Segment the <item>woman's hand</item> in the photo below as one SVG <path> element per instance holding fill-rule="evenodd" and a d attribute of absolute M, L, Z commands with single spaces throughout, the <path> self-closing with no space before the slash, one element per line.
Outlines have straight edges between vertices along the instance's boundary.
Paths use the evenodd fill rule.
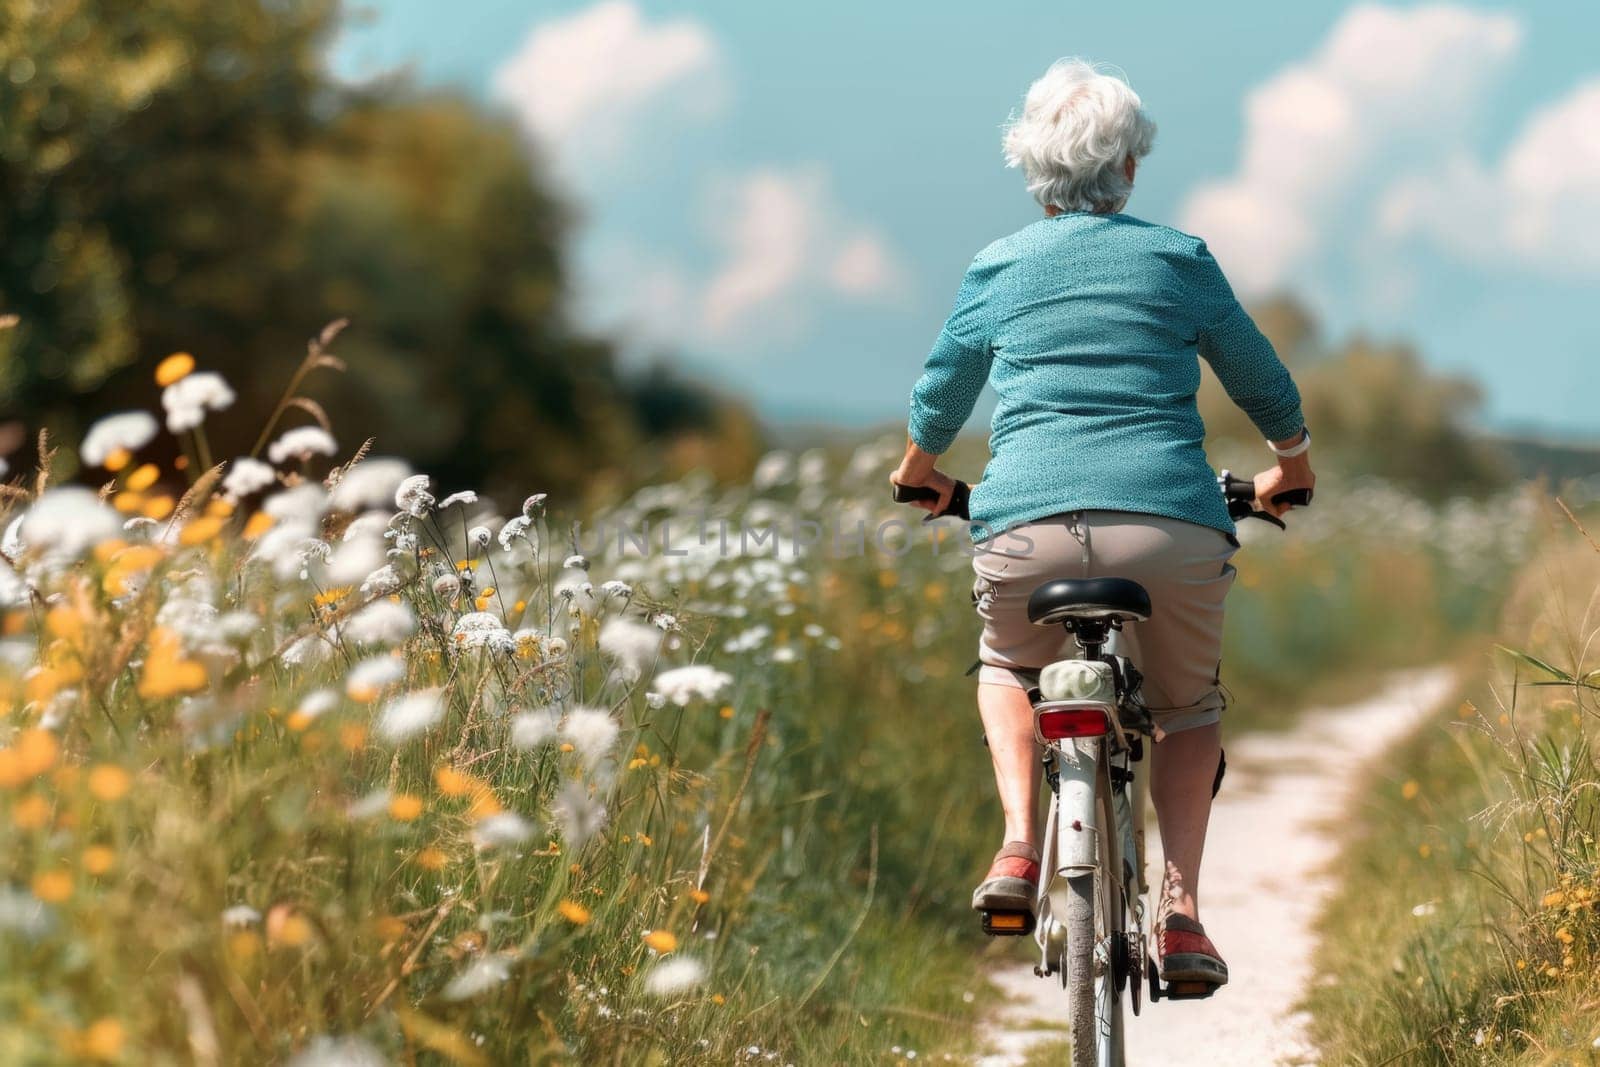
<path fill-rule="evenodd" d="M 1273 504 L 1273 496 L 1293 490 L 1314 488 L 1315 476 L 1310 465 L 1308 452 L 1292 458 L 1280 458 L 1277 466 L 1257 474 L 1254 479 L 1258 508 L 1280 518 L 1292 506 L 1286 503 Z"/>
<path fill-rule="evenodd" d="M 938 500 L 912 500 L 911 505 L 933 514 L 939 514 L 949 507 L 956 481 L 949 475 L 936 469 L 929 469 L 924 473 L 903 463 L 891 476 L 891 483 L 905 486 L 934 488 L 939 493 Z"/>

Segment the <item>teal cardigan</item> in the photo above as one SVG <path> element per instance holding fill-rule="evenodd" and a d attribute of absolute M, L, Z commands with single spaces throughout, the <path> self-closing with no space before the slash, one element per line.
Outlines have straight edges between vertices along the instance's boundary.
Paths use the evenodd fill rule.
<path fill-rule="evenodd" d="M 1198 358 L 1205 358 L 1228 393 L 1268 440 L 1290 438 L 1304 425 L 1299 393 L 1286 368 L 1240 304 L 1201 239 L 1122 214 L 1078 213 L 1049 216 L 987 246 L 973 261 L 911 396 L 910 436 L 924 451 L 940 455 L 951 446 L 988 381 L 999 395 L 990 436 L 991 459 L 969 502 L 977 538 L 1057 513 L 1091 509 L 1121 510 L 1172 517 L 1232 532 L 1234 528 L 1203 449 L 1204 427 L 1194 399 L 1201 380 Z"/>

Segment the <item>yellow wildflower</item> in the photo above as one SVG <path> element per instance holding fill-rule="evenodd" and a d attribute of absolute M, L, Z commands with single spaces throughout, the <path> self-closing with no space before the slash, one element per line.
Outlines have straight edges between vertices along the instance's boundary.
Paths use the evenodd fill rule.
<path fill-rule="evenodd" d="M 668 931 L 662 930 L 652 930 L 643 935 L 643 940 L 647 946 L 659 953 L 666 954 L 675 951 L 678 946 L 678 941 L 675 935 Z"/>
<path fill-rule="evenodd" d="M 427 847 L 417 853 L 416 858 L 418 865 L 429 871 L 440 871 L 448 864 L 448 855 L 442 850 L 435 847 Z"/>
<path fill-rule="evenodd" d="M 707 891 L 697 888 L 690 891 L 689 897 L 698 904 L 705 904 L 710 900 L 710 895 Z"/>
<path fill-rule="evenodd" d="M 146 699 L 157 700 L 197 691 L 205 687 L 207 679 L 204 667 L 198 662 L 183 658 L 180 639 L 174 631 L 164 627 L 156 627 L 150 635 L 149 650 L 138 687 L 139 695 Z"/>
<path fill-rule="evenodd" d="M 108 471 L 116 472 L 125 468 L 132 459 L 132 454 L 126 449 L 118 447 L 113 449 L 108 455 L 103 465 Z"/>
<path fill-rule="evenodd" d="M 242 535 L 247 540 L 253 540 L 257 539 L 269 530 L 275 523 L 275 519 L 265 512 L 257 511 L 247 520 Z"/>
<path fill-rule="evenodd" d="M 15 803 L 12 808 L 12 822 L 18 829 L 27 830 L 40 829 L 49 823 L 53 810 L 49 800 L 38 794 L 31 794 Z"/>
<path fill-rule="evenodd" d="M 120 1059 L 125 1041 L 125 1032 L 121 1023 L 116 1019 L 107 1017 L 95 1021 L 83 1033 L 79 1043 L 79 1051 L 87 1059 L 104 1062 L 113 1062 Z"/>
<path fill-rule="evenodd" d="M 367 738 L 367 730 L 363 725 L 355 723 L 344 723 L 339 728 L 338 734 L 341 747 L 347 751 L 353 753 L 360 751 L 365 745 Z"/>
<path fill-rule="evenodd" d="M 60 903 L 71 897 L 74 887 L 74 880 L 69 872 L 61 870 L 53 870 L 40 873 L 33 878 L 31 886 L 33 894 L 39 900 L 48 903 Z"/>
<path fill-rule="evenodd" d="M 556 908 L 563 917 L 575 925 L 586 925 L 591 920 L 591 912 L 587 907 L 575 901 L 568 899 L 563 899 Z"/>
<path fill-rule="evenodd" d="M 172 514 L 176 502 L 172 496 L 164 494 L 148 498 L 142 510 L 142 514 L 146 517 L 156 521 L 164 520 Z"/>
<path fill-rule="evenodd" d="M 188 547 L 203 544 L 214 539 L 222 530 L 226 522 L 225 518 L 209 515 L 193 519 L 185 524 L 179 535 L 179 544 Z"/>
<path fill-rule="evenodd" d="M 127 488 L 136 492 L 142 492 L 150 488 L 159 479 L 160 469 L 154 463 L 145 463 L 126 475 L 124 482 Z"/>
<path fill-rule="evenodd" d="M 102 845 L 92 845 L 85 849 L 81 858 L 83 868 L 87 873 L 97 876 L 107 874 L 115 865 L 116 854 L 112 848 Z"/>
<path fill-rule="evenodd" d="M 107 802 L 118 800 L 128 792 L 131 784 L 131 777 L 125 769 L 113 764 L 98 764 L 90 770 L 87 781 L 89 791 L 96 799 Z"/>
<path fill-rule="evenodd" d="M 472 776 L 449 766 L 440 766 L 435 770 L 434 779 L 441 794 L 451 797 L 465 796 L 477 783 Z"/>
<path fill-rule="evenodd" d="M 155 373 L 155 382 L 164 388 L 173 384 L 190 374 L 195 369 L 195 358 L 187 352 L 177 352 L 166 357 L 158 364 Z"/>
<path fill-rule="evenodd" d="M 1402 785 L 1401 792 L 1402 798 L 1409 801 L 1416 798 L 1420 791 L 1420 784 L 1415 780 L 1408 780 Z"/>
<path fill-rule="evenodd" d="M 397 794 L 390 799 L 388 810 L 391 817 L 398 821 L 405 822 L 413 821 L 421 815 L 424 809 L 423 801 L 419 797 L 409 794 Z"/>

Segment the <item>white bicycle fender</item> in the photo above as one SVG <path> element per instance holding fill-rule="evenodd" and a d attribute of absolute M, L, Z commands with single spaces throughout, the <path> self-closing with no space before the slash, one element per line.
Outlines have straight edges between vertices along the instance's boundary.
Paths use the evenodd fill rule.
<path fill-rule="evenodd" d="M 1102 743 L 1098 738 L 1059 743 L 1056 747 L 1056 761 L 1059 777 L 1059 817 L 1057 825 L 1057 874 L 1070 877 L 1094 872 L 1098 857 L 1098 833 L 1095 797 L 1099 753 Z"/>

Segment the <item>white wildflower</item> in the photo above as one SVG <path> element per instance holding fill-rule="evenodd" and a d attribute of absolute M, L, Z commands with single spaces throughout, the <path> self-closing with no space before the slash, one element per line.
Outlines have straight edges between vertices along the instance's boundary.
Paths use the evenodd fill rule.
<path fill-rule="evenodd" d="M 666 697 L 659 693 L 651 691 L 645 694 L 646 705 L 653 710 L 658 710 L 666 705 Z"/>
<path fill-rule="evenodd" d="M 587 762 L 594 763 L 606 755 L 614 744 L 620 731 L 620 726 L 608 711 L 602 708 L 576 707 L 568 715 L 561 728 L 562 736 L 572 745 L 579 756 Z"/>
<path fill-rule="evenodd" d="M 478 958 L 447 983 L 442 992 L 444 999 L 451 1001 L 462 1001 L 486 992 L 508 980 L 510 976 L 510 963 L 502 956 L 490 955 Z"/>
<path fill-rule="evenodd" d="M 362 520 L 357 520 L 346 533 L 340 544 L 332 548 L 327 561 L 326 581 L 333 586 L 339 587 L 365 582 L 377 572 L 388 566 L 398 581 L 400 574 L 391 564 L 386 564 L 387 554 L 381 535 L 358 525 Z"/>
<path fill-rule="evenodd" d="M 303 523 L 316 523 L 322 516 L 327 506 L 327 494 L 319 484 L 308 481 L 273 494 L 262 501 L 261 509 L 280 523 L 298 522 Z"/>
<path fill-rule="evenodd" d="M 498 535 L 498 542 L 503 551 L 510 551 L 515 540 L 527 538 L 532 521 L 525 516 L 517 516 L 505 522 Z"/>
<path fill-rule="evenodd" d="M 603 583 L 600 587 L 602 594 L 607 597 L 616 597 L 624 599 L 631 598 L 633 591 L 631 586 L 621 580 L 613 579 Z"/>
<path fill-rule="evenodd" d="M 561 789 L 551 803 L 551 811 L 555 816 L 563 839 L 573 848 L 579 848 L 603 828 L 607 819 L 606 810 L 581 783 L 568 781 Z"/>
<path fill-rule="evenodd" d="M 449 573 L 441 573 L 433 580 L 431 588 L 434 594 L 442 599 L 453 600 L 460 592 L 462 583 L 457 575 Z"/>
<path fill-rule="evenodd" d="M 398 508 L 412 516 L 419 517 L 426 515 L 435 503 L 435 499 L 429 491 L 429 479 L 427 475 L 419 474 L 404 479 L 397 488 L 395 494 L 395 503 Z"/>
<path fill-rule="evenodd" d="M 434 726 L 443 718 L 445 708 L 440 689 L 431 688 L 410 693 L 396 698 L 386 705 L 378 719 L 376 729 L 380 737 L 391 743 L 401 743 L 422 733 Z"/>
<path fill-rule="evenodd" d="M 546 708 L 517 713 L 511 720 L 511 744 L 522 751 L 534 749 L 553 740 L 558 729 L 554 709 Z"/>
<path fill-rule="evenodd" d="M 333 648 L 326 636 L 321 633 L 312 633 L 299 638 L 286 647 L 280 657 L 282 662 L 291 666 L 312 666 L 325 660 L 332 653 Z"/>
<path fill-rule="evenodd" d="M 276 473 L 271 465 L 250 457 L 239 457 L 234 460 L 222 482 L 222 489 L 228 497 L 237 500 L 269 487 L 276 483 Z"/>
<path fill-rule="evenodd" d="M 14 526 L 15 537 L 8 532 L 6 540 L 7 555 L 14 559 L 19 549 L 34 548 L 49 562 L 64 562 L 78 558 L 98 543 L 117 537 L 121 532 L 121 521 L 115 511 L 101 503 L 94 491 L 78 486 L 62 486 L 45 491 L 20 519 L 20 526 Z"/>
<path fill-rule="evenodd" d="M 515 642 L 510 633 L 499 618 L 490 612 L 475 612 L 463 614 L 453 628 L 452 639 L 457 646 L 463 648 L 487 648 L 494 652 L 511 653 L 515 651 Z"/>
<path fill-rule="evenodd" d="M 361 644 L 399 644 L 415 630 L 415 619 L 406 604 L 380 599 L 362 608 L 341 624 L 340 634 L 345 640 Z"/>
<path fill-rule="evenodd" d="M 334 456 L 337 452 L 337 444 L 332 435 L 319 426 L 302 426 L 288 430 L 268 447 L 268 457 L 274 464 L 281 465 L 292 459 L 306 459 L 315 454 Z"/>
<path fill-rule="evenodd" d="M 219 411 L 230 408 L 237 396 L 220 375 L 214 372 L 205 371 L 192 373 L 165 388 L 162 395 L 162 403 L 167 415 L 166 423 L 169 430 L 174 434 L 199 427 L 204 421 L 207 410 Z"/>
<path fill-rule="evenodd" d="M 385 788 L 379 788 L 368 793 L 351 803 L 346 809 L 347 816 L 352 819 L 361 820 L 376 818 L 383 815 L 388 811 L 392 798 L 391 792 Z"/>
<path fill-rule="evenodd" d="M 383 597 L 396 593 L 405 586 L 406 581 L 393 564 L 386 564 L 369 574 L 360 587 L 360 592 L 363 598 Z"/>
<path fill-rule="evenodd" d="M 695 699 L 714 700 L 732 681 L 731 675 L 706 665 L 692 665 L 665 671 L 655 677 L 652 690 L 681 707 L 686 706 Z"/>
<path fill-rule="evenodd" d="M 363 1039 L 353 1036 L 317 1036 L 304 1049 L 287 1062 L 286 1067 L 387 1067 L 387 1060 L 378 1049 Z"/>
<path fill-rule="evenodd" d="M 657 962 L 644 978 L 645 990 L 655 996 L 670 996 L 682 993 L 701 984 L 705 977 L 705 967 L 695 958 L 675 954 Z"/>
<path fill-rule="evenodd" d="M 329 493 L 329 503 L 335 509 L 346 512 L 385 507 L 393 501 L 397 490 L 411 473 L 410 465 L 401 459 L 382 457 L 369 457 L 345 471 Z"/>
<path fill-rule="evenodd" d="M 654 627 L 628 618 L 617 617 L 606 620 L 599 633 L 598 644 L 601 651 L 619 662 L 630 681 L 639 677 L 658 655 L 663 637 L 662 633 Z"/>
<path fill-rule="evenodd" d="M 768 453 L 759 460 L 752 475 L 752 486 L 757 490 L 764 490 L 789 481 L 793 479 L 793 458 L 788 452 L 774 451 Z"/>
<path fill-rule="evenodd" d="M 89 428 L 80 447 L 80 457 L 87 467 L 101 467 L 116 452 L 133 453 L 148 444 L 158 431 L 158 424 L 153 416 L 143 411 L 131 411 L 108 416 L 97 421 Z"/>
<path fill-rule="evenodd" d="M 313 720 L 336 707 L 339 702 L 339 696 L 335 690 L 324 688 L 313 691 L 302 698 L 297 707 L 297 714 L 303 716 L 308 720 Z"/>
<path fill-rule="evenodd" d="M 563 568 L 577 569 L 587 571 L 589 568 L 589 562 L 587 558 L 581 554 L 574 554 L 567 557 L 562 564 Z"/>
<path fill-rule="evenodd" d="M 480 849 L 509 846 L 524 843 L 533 836 L 534 826 L 521 816 L 513 812 L 499 812 L 477 821 L 472 835 L 475 846 Z"/>
<path fill-rule="evenodd" d="M 221 913 L 222 923 L 228 927 L 244 927 L 254 925 L 260 922 L 261 914 L 255 909 L 247 905 L 232 905 Z"/>
<path fill-rule="evenodd" d="M 346 676 L 345 689 L 347 696 L 360 701 L 370 701 L 376 698 L 383 689 L 398 682 L 404 677 L 405 669 L 403 660 L 391 655 L 382 655 L 366 659 L 356 664 Z"/>
<path fill-rule="evenodd" d="M 492 539 L 492 534 L 488 526 L 478 525 L 470 528 L 467 535 L 468 543 L 477 548 L 483 548 L 488 546 Z"/>
<path fill-rule="evenodd" d="M 477 502 L 478 498 L 476 492 L 469 490 L 463 490 L 449 495 L 439 502 L 437 510 L 441 511 L 445 510 L 456 504 L 469 505 Z"/>
<path fill-rule="evenodd" d="M 1430 900 L 1416 905 L 1411 910 L 1411 914 L 1415 917 L 1421 918 L 1430 916 L 1435 913 L 1437 905 L 1435 901 Z"/>
<path fill-rule="evenodd" d="M 522 505 L 522 514 L 531 519 L 536 515 L 543 512 L 547 495 L 543 493 L 537 493 L 526 498 Z"/>
<path fill-rule="evenodd" d="M 676 616 L 670 613 L 662 612 L 656 614 L 652 619 L 653 625 L 663 632 L 672 630 L 677 627 L 677 621 Z"/>

